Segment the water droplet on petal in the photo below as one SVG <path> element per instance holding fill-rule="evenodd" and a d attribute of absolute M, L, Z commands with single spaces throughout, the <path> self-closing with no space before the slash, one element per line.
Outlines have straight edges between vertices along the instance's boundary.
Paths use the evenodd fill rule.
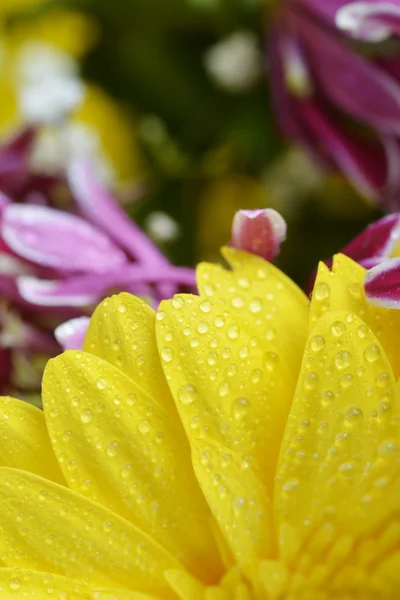
<path fill-rule="evenodd" d="M 178 398 L 181 403 L 185 405 L 190 404 L 196 400 L 198 394 L 195 386 L 191 384 L 184 384 L 178 391 Z"/>

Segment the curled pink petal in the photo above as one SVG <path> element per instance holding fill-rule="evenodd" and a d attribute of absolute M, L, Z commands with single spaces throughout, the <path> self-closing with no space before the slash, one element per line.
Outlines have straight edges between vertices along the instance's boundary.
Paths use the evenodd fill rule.
<path fill-rule="evenodd" d="M 384 217 L 373 223 L 343 248 L 341 252 L 360 264 L 364 264 L 368 261 L 382 262 L 382 258 L 389 258 L 392 251 L 400 239 L 400 213 L 395 213 Z"/>
<path fill-rule="evenodd" d="M 244 250 L 259 256 L 268 261 L 272 262 L 280 251 L 281 244 L 286 238 L 287 225 L 282 216 L 276 211 L 272 209 L 261 209 L 259 210 L 241 210 L 236 213 L 233 221 L 232 232 L 232 240 L 231 245 L 239 249 Z"/>
<path fill-rule="evenodd" d="M 80 159 L 73 162 L 69 170 L 69 183 L 77 203 L 83 215 L 93 223 L 104 231 L 132 256 L 137 260 L 151 264 L 162 264 L 169 265 L 169 261 L 165 257 L 138 226 L 130 220 L 95 178 L 89 165 Z"/>
<path fill-rule="evenodd" d="M 400 309 L 400 258 L 394 258 L 386 261 L 368 271 L 365 278 L 364 286 L 366 298 L 371 304 L 387 308 Z"/>
<path fill-rule="evenodd" d="M 95 304 L 113 289 L 124 290 L 131 293 L 138 293 L 138 288 L 142 288 L 143 284 L 150 284 L 159 285 L 167 283 L 194 289 L 195 285 L 195 275 L 193 269 L 168 266 L 167 268 L 161 266 L 151 269 L 143 265 L 131 265 L 103 274 L 94 274 L 75 276 L 65 280 L 53 281 L 43 280 L 32 277 L 20 277 L 17 282 L 19 293 L 24 300 L 34 305 L 47 306 L 80 307 Z"/>
<path fill-rule="evenodd" d="M 89 272 L 96 272 L 100 273 L 118 267 L 127 262 L 125 255 L 102 233 L 78 217 L 61 211 L 49 208 L 29 205 L 11 205 L 5 208 L 1 228 L 3 238 L 9 247 L 18 255 L 34 263 L 44 266 L 68 271 Z"/>
<path fill-rule="evenodd" d="M 83 343 L 90 320 L 89 317 L 82 316 L 65 322 L 56 328 L 54 333 L 56 339 L 63 348 L 65 350 L 78 350 L 82 349 Z"/>
<path fill-rule="evenodd" d="M 340 7 L 336 14 L 335 22 L 337 27 L 357 39 L 372 42 L 380 42 L 384 41 L 394 34 L 400 35 L 400 5 L 397 1 L 384 0 L 386 1 L 374 0 L 363 0 L 354 2 L 346 3 Z"/>

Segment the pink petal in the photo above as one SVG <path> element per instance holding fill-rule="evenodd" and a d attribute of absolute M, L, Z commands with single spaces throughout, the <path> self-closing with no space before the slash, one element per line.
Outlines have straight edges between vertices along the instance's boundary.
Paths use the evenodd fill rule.
<path fill-rule="evenodd" d="M 121 290 L 136 294 L 143 284 L 153 284 L 158 286 L 165 283 L 190 288 L 195 288 L 195 275 L 192 269 L 172 267 L 165 268 L 161 266 L 151 269 L 145 265 L 130 265 L 121 269 L 102 274 L 94 274 L 75 276 L 65 280 L 53 281 L 43 280 L 32 277 L 20 277 L 17 282 L 19 292 L 24 300 L 35 305 L 48 306 L 72 306 L 79 307 L 91 305 L 97 302 L 108 294 L 110 290 Z"/>
<path fill-rule="evenodd" d="M 82 349 L 83 343 L 90 320 L 89 317 L 82 316 L 65 322 L 55 329 L 55 337 L 64 350 L 78 350 Z"/>
<path fill-rule="evenodd" d="M 36 130 L 30 127 L 26 127 L 18 132 L 3 144 L 0 148 L 0 188 L 12 194 L 23 186 L 29 175 L 29 159 L 31 150 L 36 137 Z"/>
<path fill-rule="evenodd" d="M 2 235 L 8 246 L 17 254 L 25 259 L 43 266 L 69 271 L 88 272 L 104 272 L 118 267 L 127 262 L 125 255 L 102 233 L 78 217 L 61 211 L 49 208 L 29 205 L 12 205 L 5 208 L 1 231 Z"/>
<path fill-rule="evenodd" d="M 391 204 L 399 190 L 400 154 L 397 142 L 391 138 L 385 138 L 381 140 L 381 147 L 376 143 L 370 143 L 366 140 L 360 140 L 340 128 L 330 116 L 326 113 L 321 105 L 309 102 L 303 102 L 297 107 L 304 122 L 308 124 L 309 129 L 315 136 L 319 143 L 321 150 L 335 161 L 338 167 L 365 196 L 377 199 L 384 195 L 387 204 Z"/>
<path fill-rule="evenodd" d="M 338 28 L 355 38 L 371 42 L 380 42 L 384 41 L 393 35 L 400 35 L 400 3 L 396 1 L 384 0 L 383 2 L 378 0 L 363 0 L 361 1 L 347 3 L 338 10 L 336 16 L 335 21 Z"/>
<path fill-rule="evenodd" d="M 95 178 L 89 165 L 81 160 L 76 160 L 69 169 L 69 183 L 78 205 L 83 215 L 104 231 L 131 255 L 134 259 L 154 265 L 159 264 L 169 265 L 169 261 L 165 257 L 138 226 L 126 216 L 117 204 Z"/>
<path fill-rule="evenodd" d="M 286 238 L 287 225 L 284 219 L 278 212 L 272 209 L 263 209 L 259 210 L 241 210 L 236 213 L 233 221 L 232 234 L 232 246 L 239 249 L 244 250 L 261 257 L 268 261 L 272 262 L 279 253 L 281 244 Z"/>
<path fill-rule="evenodd" d="M 316 22 L 300 12 L 292 13 L 291 20 L 294 25 L 308 55 L 311 70 L 315 73 L 315 79 L 325 95 L 336 105 L 353 117 L 368 124 L 372 127 L 389 134 L 400 134 L 400 84 L 387 73 L 352 49 L 338 36 L 330 35 Z"/>
<path fill-rule="evenodd" d="M 371 260 L 382 261 L 383 256 L 388 258 L 396 245 L 400 239 L 400 212 L 383 217 L 370 225 L 361 233 L 342 249 L 342 253 L 348 256 L 357 262 L 365 264 L 365 261 Z"/>
<path fill-rule="evenodd" d="M 366 297 L 371 304 L 387 308 L 400 309 L 400 258 L 393 258 L 376 266 L 367 272 L 365 279 L 364 286 Z"/>

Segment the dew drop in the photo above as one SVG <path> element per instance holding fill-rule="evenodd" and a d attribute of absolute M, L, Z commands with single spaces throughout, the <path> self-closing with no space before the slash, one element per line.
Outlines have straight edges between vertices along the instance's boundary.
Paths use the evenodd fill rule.
<path fill-rule="evenodd" d="M 227 333 L 227 335 L 229 339 L 234 340 L 238 338 L 239 334 L 239 330 L 238 326 L 234 325 L 230 327 L 229 326 Z"/>
<path fill-rule="evenodd" d="M 106 379 L 102 378 L 97 381 L 97 388 L 101 390 L 103 390 L 107 387 L 107 383 L 108 383 Z"/>
<path fill-rule="evenodd" d="M 202 312 L 206 314 L 208 314 L 212 309 L 211 303 L 207 300 L 204 300 L 200 305 L 199 307 Z"/>
<path fill-rule="evenodd" d="M 200 322 L 197 327 L 197 332 L 202 335 L 207 333 L 209 331 L 209 327 L 207 323 L 205 322 Z"/>
<path fill-rule="evenodd" d="M 118 305 L 118 312 L 122 314 L 126 313 L 127 307 L 126 309 L 126 305 L 122 303 Z"/>
<path fill-rule="evenodd" d="M 331 328 L 332 334 L 336 337 L 340 337 L 346 332 L 346 328 L 345 324 L 342 321 L 338 320 L 332 324 Z"/>
<path fill-rule="evenodd" d="M 348 374 L 343 375 L 340 381 L 340 384 L 343 389 L 347 389 L 353 385 L 353 377 L 350 373 L 346 373 Z"/>
<path fill-rule="evenodd" d="M 236 421 L 240 421 L 248 415 L 250 404 L 247 398 L 240 397 L 235 399 L 232 405 L 232 412 L 233 416 Z"/>
<path fill-rule="evenodd" d="M 306 389 L 310 391 L 315 388 L 318 384 L 319 383 L 319 379 L 318 375 L 314 372 L 310 372 L 305 375 L 304 381 L 304 385 Z"/>
<path fill-rule="evenodd" d="M 224 397 L 228 395 L 230 391 L 230 386 L 228 382 L 227 381 L 223 381 L 219 384 L 218 389 L 218 394 L 222 397 Z"/>
<path fill-rule="evenodd" d="M 380 357 L 381 355 L 380 350 L 377 344 L 372 344 L 366 348 L 364 354 L 364 356 L 367 362 L 372 363 L 376 362 Z"/>
<path fill-rule="evenodd" d="M 161 355 L 162 359 L 166 362 L 171 362 L 173 359 L 173 355 L 174 357 L 173 350 L 169 347 L 167 347 L 162 350 Z"/>
<path fill-rule="evenodd" d="M 265 365 L 267 370 L 270 372 L 274 371 L 278 364 L 279 360 L 279 358 L 277 354 L 273 352 L 269 352 L 266 356 L 266 360 Z"/>
<path fill-rule="evenodd" d="M 92 420 L 93 414 L 91 409 L 87 408 L 81 412 L 81 418 L 82 422 L 87 423 L 88 423 Z"/>
<path fill-rule="evenodd" d="M 311 345 L 311 350 L 316 353 L 321 351 L 324 347 L 326 342 L 324 337 L 320 335 L 316 335 L 314 336 L 313 336 L 310 343 Z"/>
<path fill-rule="evenodd" d="M 329 286 L 325 283 L 323 282 L 319 282 L 321 283 L 317 283 L 314 289 L 314 294 L 315 298 L 319 301 L 322 301 L 328 299 L 330 295 L 330 290 Z"/>
<path fill-rule="evenodd" d="M 138 427 L 139 432 L 143 434 L 146 434 L 150 432 L 151 428 L 149 421 L 145 419 L 144 419 L 139 422 Z"/>
<path fill-rule="evenodd" d="M 191 384 L 184 384 L 178 391 L 178 398 L 181 403 L 185 405 L 186 405 L 190 404 L 196 400 L 198 394 L 195 386 Z"/>
<path fill-rule="evenodd" d="M 176 309 L 181 309 L 183 308 L 185 303 L 183 298 L 180 296 L 175 296 L 172 300 L 172 306 Z"/>
<path fill-rule="evenodd" d="M 250 303 L 249 306 L 250 312 L 254 313 L 252 314 L 257 314 L 261 312 L 263 309 L 263 304 L 261 299 L 259 298 L 253 298 Z"/>
<path fill-rule="evenodd" d="M 357 407 L 349 407 L 345 409 L 344 414 L 345 420 L 350 423 L 353 423 L 357 421 L 361 421 L 363 418 L 363 413 L 361 409 Z"/>
<path fill-rule="evenodd" d="M 351 354 L 347 351 L 341 351 L 336 354 L 334 361 L 336 368 L 341 369 L 339 370 L 347 368 L 351 365 L 351 361 L 352 359 Z"/>
<path fill-rule="evenodd" d="M 118 452 L 120 445 L 118 441 L 114 440 L 109 443 L 106 450 L 106 454 L 110 457 L 112 458 L 116 456 Z"/>
<path fill-rule="evenodd" d="M 224 327 L 225 323 L 225 321 L 223 317 L 220 316 L 215 318 L 214 323 L 215 327 L 220 328 Z"/>

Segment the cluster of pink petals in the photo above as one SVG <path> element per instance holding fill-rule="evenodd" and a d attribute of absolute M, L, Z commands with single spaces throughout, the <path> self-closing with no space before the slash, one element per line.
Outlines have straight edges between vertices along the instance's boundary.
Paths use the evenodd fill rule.
<path fill-rule="evenodd" d="M 362 193 L 392 209 L 399 205 L 400 183 L 400 54 L 396 51 L 397 45 L 384 47 L 387 41 L 400 34 L 400 0 L 366 0 L 351 2 L 344 0 L 282 0 L 279 5 L 271 42 L 271 58 L 272 86 L 277 114 L 282 127 L 288 136 L 304 145 L 328 166 L 339 169 Z"/>
<path fill-rule="evenodd" d="M 29 156 L 35 133 L 27 129 L 0 148 L 0 291 L 2 302 L 0 306 L 0 364 L 11 363 L 10 352 L 18 350 L 28 353 L 54 354 L 60 348 L 53 334 L 54 327 L 67 319 L 73 319 L 56 329 L 57 341 L 65 347 L 79 347 L 86 328 L 91 308 L 112 290 L 125 291 L 145 296 L 156 306 L 162 299 L 184 289 L 193 289 L 195 282 L 193 269 L 174 267 L 136 224 L 132 222 L 104 188 L 97 181 L 89 165 L 80 159 L 72 162 L 68 171 L 57 183 L 65 185 L 74 201 L 67 212 L 51 206 L 48 191 L 55 182 L 49 177 L 30 173 Z"/>

